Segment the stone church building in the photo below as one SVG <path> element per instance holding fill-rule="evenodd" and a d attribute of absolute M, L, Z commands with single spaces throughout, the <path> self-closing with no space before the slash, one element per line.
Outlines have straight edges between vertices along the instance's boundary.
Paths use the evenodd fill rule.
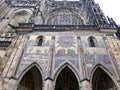
<path fill-rule="evenodd" d="M 0 90 L 120 90 L 120 28 L 113 19 L 109 17 L 105 17 L 105 16 L 100 7 L 94 0 L 79 0 L 73 1 L 63 0 L 59 1 L 55 0 L 0 0 Z"/>

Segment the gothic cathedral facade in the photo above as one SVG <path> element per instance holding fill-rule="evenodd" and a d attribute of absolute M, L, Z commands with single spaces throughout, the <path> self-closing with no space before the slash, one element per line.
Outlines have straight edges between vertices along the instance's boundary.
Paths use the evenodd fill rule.
<path fill-rule="evenodd" d="M 105 16 L 100 7 L 94 0 L 76 0 L 71 1 L 65 0 L 1 0 L 0 3 L 0 90 L 120 90 L 120 29 L 113 19 Z"/>

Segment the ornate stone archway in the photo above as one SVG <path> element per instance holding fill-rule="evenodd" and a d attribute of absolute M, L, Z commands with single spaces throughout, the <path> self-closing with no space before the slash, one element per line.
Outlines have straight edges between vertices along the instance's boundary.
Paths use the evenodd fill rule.
<path fill-rule="evenodd" d="M 106 68 L 104 71 L 104 67 L 100 66 L 102 65 L 97 65 L 94 69 L 92 73 L 91 79 L 92 89 L 93 90 L 116 90 L 116 85 L 113 79 L 109 74 L 110 73 L 106 72 Z"/>
<path fill-rule="evenodd" d="M 43 79 L 42 81 L 42 76 L 39 70 L 36 66 L 34 66 L 26 72 L 21 79 L 19 83 L 18 90 L 42 90 L 42 85 Z"/>
<path fill-rule="evenodd" d="M 79 90 L 79 84 L 77 79 L 75 75 L 71 69 L 67 66 L 63 68 L 63 69 L 59 74 L 56 80 L 55 89 L 56 90 Z"/>
<path fill-rule="evenodd" d="M 11 15 L 11 19 L 9 23 L 10 24 L 14 25 L 18 25 L 18 23 L 28 23 L 30 18 L 32 15 L 33 14 L 31 10 L 27 9 L 21 9 L 19 10 L 13 11 Z"/>

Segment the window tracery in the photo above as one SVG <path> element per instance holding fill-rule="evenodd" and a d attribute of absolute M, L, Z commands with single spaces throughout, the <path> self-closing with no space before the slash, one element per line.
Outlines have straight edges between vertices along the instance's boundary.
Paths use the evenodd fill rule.
<path fill-rule="evenodd" d="M 10 20 L 10 24 L 14 25 L 18 25 L 18 23 L 24 23 L 28 22 L 30 15 L 27 11 L 23 10 L 21 11 L 17 11 L 19 12 L 15 13 L 11 21 Z"/>
<path fill-rule="evenodd" d="M 45 24 L 52 25 L 82 25 L 83 23 L 83 21 L 80 16 L 75 14 L 75 13 L 72 12 L 67 9 L 61 9 L 61 10 L 53 12 L 50 16 L 49 18 L 48 16 L 47 23 Z"/>

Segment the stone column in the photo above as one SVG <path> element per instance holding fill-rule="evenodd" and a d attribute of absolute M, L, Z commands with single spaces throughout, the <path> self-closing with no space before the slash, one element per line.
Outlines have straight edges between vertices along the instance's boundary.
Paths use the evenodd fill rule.
<path fill-rule="evenodd" d="M 17 88 L 16 79 L 13 79 L 7 78 L 3 80 L 1 85 L 0 86 L 0 90 L 17 90 Z"/>
<path fill-rule="evenodd" d="M 89 81 L 89 80 L 86 79 L 86 80 L 81 81 L 81 90 L 92 90 L 91 85 Z"/>
<path fill-rule="evenodd" d="M 6 90 L 17 90 L 18 86 L 15 79 L 10 79 L 8 86 L 8 89 Z"/>
<path fill-rule="evenodd" d="M 116 90 L 120 90 L 120 80 L 118 80 L 118 84 Z"/>
<path fill-rule="evenodd" d="M 46 81 L 45 79 L 43 90 L 53 90 L 53 86 L 52 81 L 51 79 L 47 79 Z"/>

